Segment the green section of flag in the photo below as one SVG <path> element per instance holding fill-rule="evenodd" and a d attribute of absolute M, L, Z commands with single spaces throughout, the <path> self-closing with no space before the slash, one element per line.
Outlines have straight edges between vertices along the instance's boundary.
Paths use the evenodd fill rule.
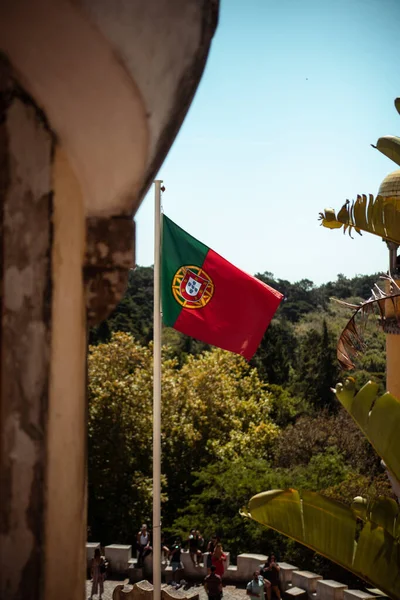
<path fill-rule="evenodd" d="M 161 278 L 163 322 L 168 326 L 173 326 L 183 307 L 175 300 L 171 288 L 174 276 L 179 269 L 183 266 L 191 265 L 202 267 L 204 261 L 209 249 L 208 247 L 191 236 L 173 222 L 163 214 L 162 221 L 162 234 L 161 267 L 162 271 Z"/>

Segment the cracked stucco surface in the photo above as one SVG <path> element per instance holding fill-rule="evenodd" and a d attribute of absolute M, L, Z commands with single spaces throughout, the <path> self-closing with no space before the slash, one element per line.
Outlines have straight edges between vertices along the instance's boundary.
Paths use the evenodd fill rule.
<path fill-rule="evenodd" d="M 7 90 L 8 103 L 3 102 L 2 137 L 6 142 L 0 168 L 3 172 L 0 200 L 2 204 L 2 254 L 1 275 L 3 286 L 1 331 L 1 422 L 2 430 L 0 471 L 1 475 L 0 540 L 2 575 L 0 579 L 0 597 L 10 600 L 24 597 L 39 598 L 38 584 L 32 586 L 30 576 L 39 570 L 43 540 L 44 472 L 46 460 L 43 441 L 45 437 L 49 362 L 50 293 L 49 281 L 51 236 L 51 176 L 52 138 L 36 109 L 25 100 L 11 93 L 10 86 Z"/>

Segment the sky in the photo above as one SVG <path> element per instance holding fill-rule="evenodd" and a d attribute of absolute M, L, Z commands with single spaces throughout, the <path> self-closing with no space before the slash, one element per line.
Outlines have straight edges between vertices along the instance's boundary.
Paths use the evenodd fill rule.
<path fill-rule="evenodd" d="M 397 166 L 372 147 L 380 136 L 399 134 L 400 118 L 394 107 L 394 99 L 400 95 L 400 1 L 393 0 L 221 0 L 219 22 L 203 77 L 184 123 L 158 175 L 164 182 L 163 207 L 166 214 L 188 232 L 240 268 L 252 274 L 270 271 L 278 278 L 294 282 L 306 278 L 317 284 L 336 279 L 338 272 L 348 276 L 384 272 L 388 265 L 388 250 L 380 238 L 367 234 L 351 239 L 341 231 L 322 228 L 318 221 L 318 213 L 329 206 L 339 210 L 346 199 L 354 199 L 359 193 L 376 194 L 383 178 Z M 137 228 L 136 249 L 138 266 L 153 265 L 153 189 L 150 189 L 136 217 Z"/>

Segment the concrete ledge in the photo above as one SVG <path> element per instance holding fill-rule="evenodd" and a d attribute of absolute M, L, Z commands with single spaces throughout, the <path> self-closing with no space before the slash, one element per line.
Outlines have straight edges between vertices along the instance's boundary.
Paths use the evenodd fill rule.
<path fill-rule="evenodd" d="M 371 600 L 377 598 L 377 596 L 360 590 L 345 590 L 343 595 L 344 599 L 345 600 Z"/>
<path fill-rule="evenodd" d="M 316 592 L 317 581 L 324 579 L 322 576 L 308 571 L 293 571 L 292 578 L 293 586 L 297 586 L 306 591 L 310 594 Z"/>
<path fill-rule="evenodd" d="M 110 572 L 123 575 L 128 573 L 129 560 L 132 558 L 132 545 L 125 545 L 113 544 L 105 547 L 105 558 L 109 561 L 110 565 Z"/>
<path fill-rule="evenodd" d="M 348 586 L 336 581 L 332 580 L 318 580 L 317 583 L 317 600 L 344 600 L 344 591 L 348 589 Z"/>
<path fill-rule="evenodd" d="M 284 592 L 284 598 L 288 600 L 296 599 L 297 600 L 302 600 L 307 598 L 307 593 L 305 590 L 298 587 L 292 587 L 290 588 Z"/>
<path fill-rule="evenodd" d="M 137 567 L 137 559 L 132 558 L 128 562 L 128 572 L 129 582 L 132 584 L 136 583 L 143 580 L 143 569 L 139 567 Z"/>
<path fill-rule="evenodd" d="M 280 569 L 279 576 L 282 589 L 284 592 L 289 587 L 292 582 L 292 575 L 294 571 L 298 571 L 297 567 L 288 563 L 283 562 L 279 562 Z"/>
<path fill-rule="evenodd" d="M 268 557 L 266 555 L 245 553 L 237 556 L 237 578 L 251 581 L 254 571 L 260 568 L 260 565 L 263 565 L 266 561 Z"/>

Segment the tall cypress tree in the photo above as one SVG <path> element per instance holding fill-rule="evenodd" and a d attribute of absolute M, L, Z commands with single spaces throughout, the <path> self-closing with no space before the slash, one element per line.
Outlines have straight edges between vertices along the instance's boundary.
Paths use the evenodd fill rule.
<path fill-rule="evenodd" d="M 331 389 L 336 383 L 339 371 L 333 334 L 329 331 L 326 320 L 324 319 L 321 332 L 314 329 L 308 331 L 300 345 L 298 356 L 297 368 L 293 388 L 293 392 L 303 398 L 317 409 L 326 408 L 331 412 L 335 412 L 338 406 Z"/>

